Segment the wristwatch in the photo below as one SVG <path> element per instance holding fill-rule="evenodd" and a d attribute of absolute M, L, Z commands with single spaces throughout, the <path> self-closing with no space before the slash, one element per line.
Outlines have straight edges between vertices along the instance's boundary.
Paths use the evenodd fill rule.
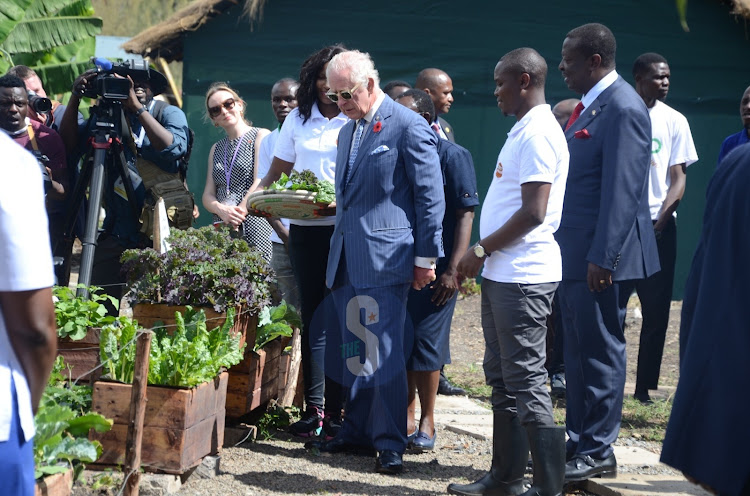
<path fill-rule="evenodd" d="M 136 116 L 138 116 L 138 117 L 143 113 L 148 111 L 148 108 L 144 105 L 135 112 Z"/>
<path fill-rule="evenodd" d="M 473 251 L 476 257 L 481 258 L 489 257 L 490 253 L 486 252 L 480 241 L 475 244 L 473 248 Z"/>

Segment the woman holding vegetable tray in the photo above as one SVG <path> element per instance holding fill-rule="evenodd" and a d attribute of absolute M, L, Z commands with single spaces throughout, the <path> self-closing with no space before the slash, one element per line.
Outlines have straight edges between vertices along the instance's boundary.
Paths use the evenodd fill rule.
<path fill-rule="evenodd" d="M 208 117 L 215 126 L 223 129 L 227 136 L 214 144 L 209 152 L 208 173 L 202 199 L 204 207 L 214 215 L 214 224 L 228 224 L 241 234 L 247 243 L 261 251 L 265 259 L 271 261 L 272 247 L 270 239 L 271 226 L 263 219 L 247 215 L 245 198 L 252 186 L 258 184 L 256 160 L 262 139 L 271 132 L 266 129 L 253 127 L 244 117 L 245 103 L 233 89 L 224 83 L 213 83 L 206 93 L 206 109 Z"/>
<path fill-rule="evenodd" d="M 306 408 L 301 420 L 290 426 L 290 432 L 299 436 L 308 437 L 319 435 L 324 428 L 327 439 L 334 437 L 341 425 L 341 411 L 343 404 L 341 385 L 332 380 L 326 380 L 324 363 L 325 357 L 325 330 L 310 326 L 315 310 L 329 293 L 324 281 L 330 241 L 333 232 L 334 216 L 311 220 L 290 220 L 290 231 L 288 249 L 300 296 L 303 327 L 302 338 L 302 359 Z M 307 58 L 302 65 L 299 78 L 300 86 L 297 93 L 298 107 L 292 110 L 285 120 L 275 146 L 273 159 L 269 172 L 261 181 L 260 187 L 267 187 L 280 178 L 282 173 L 312 171 L 319 181 L 334 183 L 338 132 L 349 120 L 327 96 L 326 66 L 333 56 L 346 50 L 341 44 L 325 47 Z"/>

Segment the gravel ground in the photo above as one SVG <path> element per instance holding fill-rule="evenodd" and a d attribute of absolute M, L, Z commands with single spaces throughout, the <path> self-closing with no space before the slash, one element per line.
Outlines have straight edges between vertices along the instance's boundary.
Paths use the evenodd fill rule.
<path fill-rule="evenodd" d="M 451 482 L 466 483 L 480 478 L 491 463 L 491 441 L 480 440 L 440 429 L 435 451 L 422 454 L 406 454 L 404 458 L 405 470 L 401 476 L 387 476 L 374 473 L 375 462 L 373 457 L 346 455 L 316 455 L 304 449 L 302 441 L 279 431 L 273 439 L 245 443 L 237 447 L 224 449 L 221 456 L 220 475 L 211 479 L 190 479 L 182 487 L 178 495 L 205 496 L 322 494 L 331 495 L 425 495 L 446 494 L 446 486 Z M 479 319 L 479 296 L 471 296 L 459 300 L 454 318 L 451 345 L 453 364 L 447 368 L 450 376 L 452 368 L 458 378 L 463 374 L 480 374 L 484 345 Z M 677 351 L 676 347 L 680 308 L 678 303 L 673 305 L 672 320 L 668 334 L 662 376 L 663 385 L 677 385 Z M 633 381 L 640 323 L 632 314 L 638 303 L 635 299 L 628 317 L 628 381 Z M 655 474 L 675 474 L 666 466 L 660 465 L 655 467 L 621 467 L 622 473 Z M 640 447 L 659 454 L 661 444 L 632 438 L 620 439 L 616 444 Z M 568 487 L 565 494 L 583 496 L 592 494 L 573 487 Z M 75 495 L 100 494 L 79 487 Z M 115 490 L 103 494 L 117 494 Z"/>

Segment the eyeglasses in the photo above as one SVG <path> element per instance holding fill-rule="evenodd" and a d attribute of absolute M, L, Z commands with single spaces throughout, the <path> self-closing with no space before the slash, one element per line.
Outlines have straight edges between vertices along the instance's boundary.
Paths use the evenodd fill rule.
<path fill-rule="evenodd" d="M 336 92 L 327 92 L 326 95 L 332 102 L 338 102 L 339 96 L 345 100 L 349 100 L 353 98 L 353 93 L 363 84 L 360 82 L 349 90 L 343 90 Z"/>
<path fill-rule="evenodd" d="M 221 114 L 221 109 L 222 107 L 228 111 L 231 111 L 234 107 L 236 102 L 233 98 L 229 98 L 218 106 L 210 107 L 208 109 L 208 113 L 211 118 L 215 118 Z"/>

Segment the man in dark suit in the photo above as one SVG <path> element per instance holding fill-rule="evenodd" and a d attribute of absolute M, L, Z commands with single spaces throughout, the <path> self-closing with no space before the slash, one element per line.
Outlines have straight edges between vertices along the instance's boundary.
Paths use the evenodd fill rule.
<path fill-rule="evenodd" d="M 679 381 L 661 455 L 661 461 L 681 470 L 691 481 L 698 482 L 720 495 L 750 495 L 750 459 L 747 455 L 747 447 L 750 442 L 750 431 L 747 427 L 747 413 L 750 408 L 750 397 L 742 392 L 746 386 L 746 368 L 750 339 L 746 308 L 750 291 L 746 282 L 750 276 L 750 266 L 745 262 L 750 245 L 750 232 L 747 228 L 747 220 L 750 213 L 750 197 L 747 193 L 747 185 L 750 180 L 750 144 L 746 143 L 737 147 L 726 156 L 717 169 L 706 191 L 706 206 L 701 235 L 686 284 L 681 320 L 680 337 L 682 355 Z"/>
<path fill-rule="evenodd" d="M 415 87 L 429 94 L 432 100 L 436 110 L 436 114 L 431 126 L 440 137 L 455 143 L 455 139 L 452 126 L 439 115 L 448 113 L 454 100 L 452 95 L 453 87 L 451 78 L 442 70 L 434 68 L 428 68 L 421 71 L 418 75 L 416 80 Z"/>
<path fill-rule="evenodd" d="M 350 388 L 342 430 L 335 438 L 318 446 L 321 451 L 339 452 L 358 445 L 378 450 L 376 471 L 393 475 L 402 471 L 402 458 L 407 442 L 406 426 L 407 386 L 405 369 L 404 332 L 406 321 L 406 301 L 409 287 L 420 289 L 434 280 L 436 259 L 442 255 L 441 228 L 445 205 L 439 159 L 436 150 L 436 137 L 423 118 L 390 99 L 379 87 L 378 73 L 369 55 L 358 51 L 346 51 L 335 56 L 327 66 L 328 95 L 352 121 L 341 129 L 338 142 L 336 185 L 337 214 L 328 261 L 326 279 L 333 292 L 332 296 L 342 341 L 342 356 L 338 359 L 344 384 Z"/>
<path fill-rule="evenodd" d="M 612 31 L 600 24 L 586 24 L 569 32 L 562 45 L 562 59 L 559 68 L 569 89 L 583 96 L 567 124 L 565 133 L 570 153 L 570 165 L 561 224 L 556 236 L 562 252 L 563 278 L 559 291 L 565 337 L 564 350 L 567 385 L 566 425 L 568 434 L 566 480 L 577 481 L 596 476 L 615 476 L 617 469 L 612 446 L 619 432 L 626 368 L 624 325 L 627 302 L 637 281 L 659 271 L 658 255 L 648 205 L 647 194 L 651 139 L 651 127 L 647 109 L 639 95 L 615 71 L 616 42 Z"/>

